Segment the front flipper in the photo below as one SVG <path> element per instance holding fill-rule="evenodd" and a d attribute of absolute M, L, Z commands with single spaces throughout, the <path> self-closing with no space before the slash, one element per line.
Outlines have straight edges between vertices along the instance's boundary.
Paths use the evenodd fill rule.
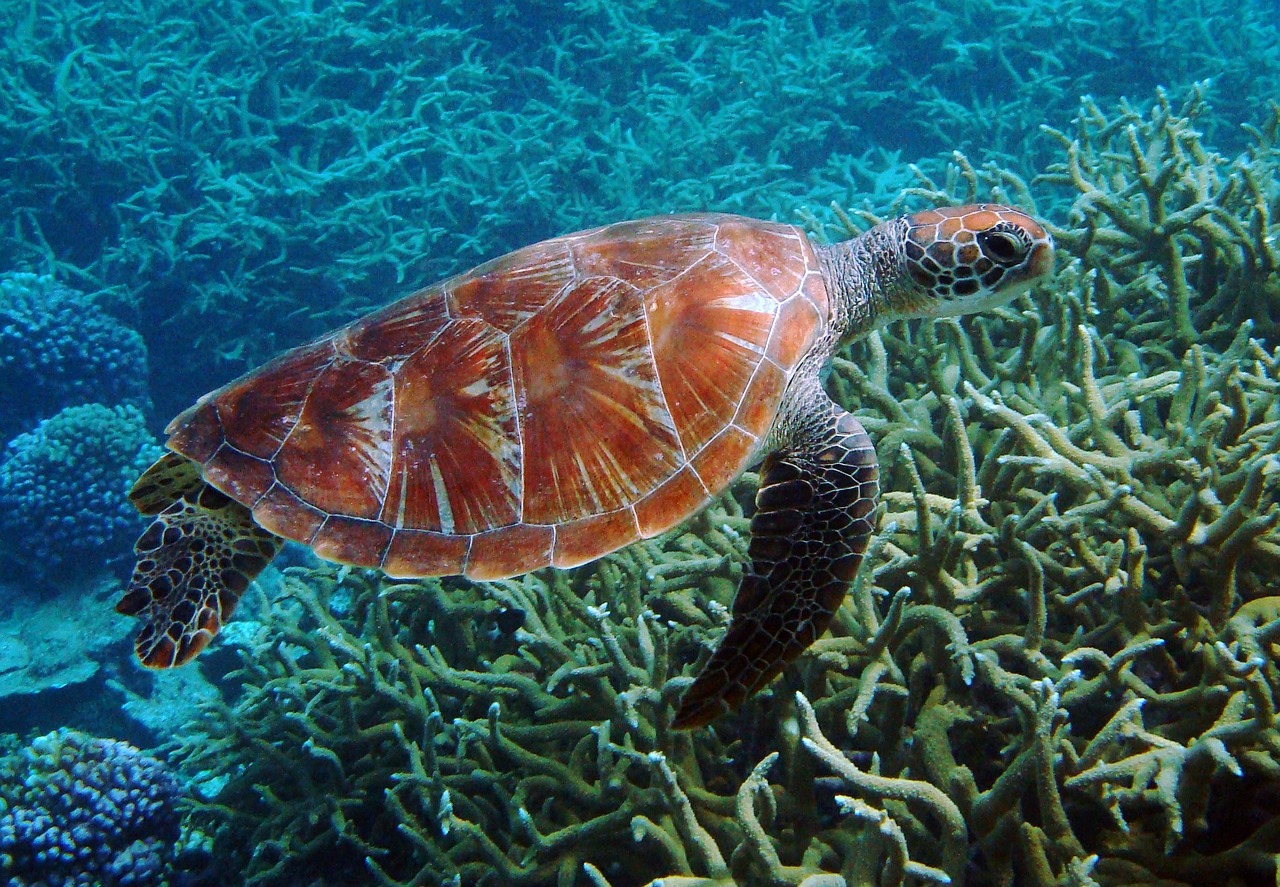
<path fill-rule="evenodd" d="M 178 499 L 185 497 L 193 500 L 205 486 L 198 464 L 176 452 L 166 452 L 140 476 L 129 492 L 129 500 L 142 515 L 149 516 L 158 514 Z"/>
<path fill-rule="evenodd" d="M 680 730 L 700 726 L 737 707 L 776 676 L 826 630 L 853 579 L 874 529 L 872 517 L 879 491 L 878 464 L 874 447 L 859 421 L 822 396 L 820 405 L 800 417 L 788 447 L 765 458 L 748 551 L 751 561 L 734 600 L 730 625 L 718 648 L 684 696 L 672 725 Z"/>
<path fill-rule="evenodd" d="M 152 668 L 168 668 L 183 664 L 200 652 L 217 633 L 254 577 L 275 557 L 283 541 L 255 524 L 248 508 L 203 483 L 195 491 L 187 490 L 159 513 L 134 546 L 138 560 L 126 592 L 116 606 L 118 612 L 139 617 L 144 623 L 135 641 L 135 652 L 143 664 Z"/>

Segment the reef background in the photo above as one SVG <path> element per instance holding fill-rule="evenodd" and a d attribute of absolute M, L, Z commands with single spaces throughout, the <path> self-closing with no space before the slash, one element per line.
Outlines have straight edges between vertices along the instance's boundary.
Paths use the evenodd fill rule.
<path fill-rule="evenodd" d="M 541 884 L 978 884 L 1273 883 L 1280 844 L 1280 735 L 1277 731 L 1280 394 L 1280 30 L 1269 2 L 913 3 L 126 3 L 5 3 L 0 9 L 0 270 L 0 547 L 0 733 L 76 727 L 158 749 L 187 779 L 186 842 L 209 845 L 230 883 Z M 570 573 L 543 572 L 514 581 L 392 583 L 291 552 L 258 585 L 219 645 L 191 668 L 158 678 L 132 666 L 127 621 L 109 612 L 137 528 L 122 495 L 168 417 L 205 391 L 275 354 L 414 288 L 534 240 L 624 217 L 699 208 L 796 221 L 833 240 L 904 209 L 989 197 L 1023 205 L 1050 219 L 1063 256 L 1054 282 L 986 318 L 885 327 L 837 361 L 829 386 L 873 432 L 885 472 L 883 529 L 833 633 L 737 717 L 689 735 L 667 729 L 672 704 L 723 622 L 740 569 L 751 477 L 682 530 Z"/>

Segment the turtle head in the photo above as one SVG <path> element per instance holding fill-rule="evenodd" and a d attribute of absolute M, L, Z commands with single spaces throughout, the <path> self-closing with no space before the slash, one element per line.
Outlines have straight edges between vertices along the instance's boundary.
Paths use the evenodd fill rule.
<path fill-rule="evenodd" d="M 903 259 L 910 284 L 899 305 L 901 316 L 943 317 L 969 313 L 1000 306 L 1052 271 L 1054 260 L 1053 239 L 1038 221 L 1018 210 L 994 203 L 926 210 L 903 218 Z"/>

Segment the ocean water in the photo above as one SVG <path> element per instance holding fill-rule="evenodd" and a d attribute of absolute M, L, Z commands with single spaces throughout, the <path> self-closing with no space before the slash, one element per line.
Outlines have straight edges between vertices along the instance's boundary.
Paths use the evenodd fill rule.
<path fill-rule="evenodd" d="M 0 2 L 0 403 L 0 885 L 187 885 L 1274 884 L 1280 882 L 1280 736 L 1277 732 L 1280 534 L 1280 9 L 1268 2 L 681 3 L 91 2 Z M 814 252 L 905 214 L 970 203 L 1006 203 L 1030 214 L 1055 242 L 1054 268 L 1013 300 L 967 316 L 887 321 L 837 350 L 821 378 L 828 396 L 864 427 L 879 459 L 877 508 L 864 515 L 874 477 L 862 438 L 844 438 L 860 487 L 811 530 L 789 468 L 762 459 L 785 379 L 828 320 Z M 271 530 L 314 540 L 282 547 L 185 466 L 143 504 L 190 503 L 200 520 L 137 514 L 128 490 L 164 450 L 167 425 L 203 395 L 295 348 L 309 348 L 216 407 L 239 457 L 220 455 L 209 409 L 174 426 L 219 488 L 252 505 Z M 517 250 L 586 228 L 656 217 L 573 244 L 580 281 L 606 265 L 626 281 L 566 287 L 567 247 L 542 247 L 453 283 L 449 312 L 469 302 L 484 319 L 439 326 L 440 290 L 388 327 L 306 345 L 382 306 Z M 134 639 L 182 572 L 209 575 L 232 589 L 175 611 L 184 640 Z M 680 703 L 710 661 L 713 684 L 750 687 L 751 697 L 681 730 Z M 391 462 L 392 427 L 419 427 L 426 458 Z M 402 554 L 381 525 L 417 521 L 439 534 Z M 810 567 L 866 548 L 853 582 L 846 559 L 820 592 Z M 881 285 L 904 266 L 890 236 L 876 250 Z M 151 549 L 198 539 L 166 572 Z M 761 222 L 679 222 L 666 216 L 708 211 Z M 138 537 L 146 590 L 127 597 Z M 769 681 L 750 670 L 783 656 L 789 663 Z M 816 632 L 803 619 L 826 608 L 831 624 Z M 469 537 L 520 520 L 530 530 Z M 764 635 L 741 631 L 761 605 Z"/>

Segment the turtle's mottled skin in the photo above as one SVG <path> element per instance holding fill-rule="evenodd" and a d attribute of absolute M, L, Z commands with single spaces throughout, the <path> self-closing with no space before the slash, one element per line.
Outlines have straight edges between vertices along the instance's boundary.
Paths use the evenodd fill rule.
<path fill-rule="evenodd" d="M 164 668 L 187 662 L 210 642 L 251 580 L 290 538 L 326 557 L 404 577 L 455 574 L 490 580 L 547 566 L 572 567 L 673 527 L 704 507 L 749 466 L 764 458 L 746 569 L 726 635 L 683 698 L 674 726 L 697 727 L 732 709 L 778 674 L 825 630 L 853 578 L 872 532 L 879 473 L 874 448 L 859 422 L 824 393 L 819 376 L 837 348 L 888 319 L 961 314 L 1001 304 L 1047 273 L 1054 262 L 1050 237 L 1034 219 L 1012 208 L 980 205 L 926 211 L 883 224 L 852 240 L 828 247 L 815 245 L 796 227 L 725 215 L 672 216 L 626 222 L 533 245 L 403 299 L 211 393 L 169 424 L 169 452 L 138 479 L 130 499 L 155 520 L 135 545 L 139 563 L 117 610 L 144 620 L 135 648 L 144 665 Z"/>

